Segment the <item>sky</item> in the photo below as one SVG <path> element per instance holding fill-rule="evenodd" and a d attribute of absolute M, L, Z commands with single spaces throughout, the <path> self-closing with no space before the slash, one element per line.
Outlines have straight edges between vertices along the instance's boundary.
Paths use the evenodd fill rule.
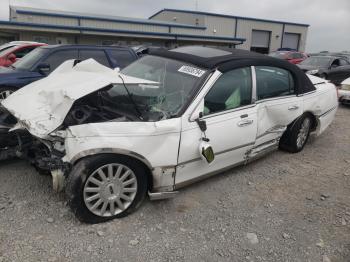
<path fill-rule="evenodd" d="M 120 16 L 146 18 L 163 8 L 170 8 L 194 10 L 209 12 L 268 19 L 310 24 L 308 33 L 306 51 L 309 52 L 316 52 L 325 50 L 332 51 L 337 51 L 350 50 L 350 0 L 215 0 L 145 0 L 0 0 L 0 20 L 8 20 L 9 8 L 9 4 L 14 5 L 56 10 Z"/>

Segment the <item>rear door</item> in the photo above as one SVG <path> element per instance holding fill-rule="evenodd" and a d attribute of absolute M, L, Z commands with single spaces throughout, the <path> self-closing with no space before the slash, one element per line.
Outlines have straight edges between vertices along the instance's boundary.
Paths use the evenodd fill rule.
<path fill-rule="evenodd" d="M 255 153 L 259 152 L 264 149 L 278 144 L 278 141 L 290 123 L 303 113 L 303 107 L 302 98 L 297 96 L 295 93 L 295 89 L 294 78 L 290 72 L 282 68 L 265 66 L 255 66 L 256 80 L 256 98 L 258 123 L 257 132 L 257 136 L 255 146 Z"/>
<path fill-rule="evenodd" d="M 51 53 L 45 58 L 39 63 L 46 63 L 50 65 L 50 70 L 45 74 L 48 74 L 53 71 L 60 65 L 64 62 L 68 60 L 74 59 L 78 59 L 78 50 L 76 49 L 65 49 L 61 50 L 58 50 Z"/>

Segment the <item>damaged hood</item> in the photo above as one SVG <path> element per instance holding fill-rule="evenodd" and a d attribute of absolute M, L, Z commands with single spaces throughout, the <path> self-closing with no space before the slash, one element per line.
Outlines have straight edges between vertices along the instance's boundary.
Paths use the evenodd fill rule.
<path fill-rule="evenodd" d="M 15 92 L 6 99 L 2 101 L 1 105 L 5 108 L 18 119 L 17 128 L 26 128 L 32 134 L 40 138 L 44 138 L 61 125 L 72 106 L 76 100 L 101 89 L 111 84 L 122 84 L 123 82 L 120 76 L 123 78 L 125 84 L 156 84 L 158 83 L 142 79 L 136 78 L 124 75 L 116 71 L 106 67 L 98 63 L 93 59 L 89 59 L 74 65 L 74 60 L 68 60 L 62 64 L 46 78 L 32 83 Z"/>

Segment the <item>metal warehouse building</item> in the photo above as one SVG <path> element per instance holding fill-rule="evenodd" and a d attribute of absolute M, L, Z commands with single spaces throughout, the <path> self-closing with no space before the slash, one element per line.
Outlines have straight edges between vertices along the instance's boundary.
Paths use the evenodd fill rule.
<path fill-rule="evenodd" d="M 14 40 L 22 40 L 44 42 L 51 44 L 98 44 L 107 45 L 111 44 L 126 45 L 136 45 L 147 44 L 170 47 L 192 44 L 211 46 L 235 47 L 265 53 L 275 50 L 282 47 L 286 47 L 304 51 L 306 42 L 307 32 L 309 25 L 287 22 L 244 17 L 193 11 L 169 9 L 163 9 L 147 19 L 141 19 L 55 11 L 14 6 L 10 6 L 10 21 L 0 21 L 0 42 L 6 42 Z"/>

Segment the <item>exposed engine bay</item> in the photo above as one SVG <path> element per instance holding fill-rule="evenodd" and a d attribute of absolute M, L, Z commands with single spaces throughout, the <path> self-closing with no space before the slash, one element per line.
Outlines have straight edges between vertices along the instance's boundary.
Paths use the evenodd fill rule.
<path fill-rule="evenodd" d="M 146 106 L 143 102 L 143 96 L 131 98 L 128 96 L 122 95 L 111 97 L 107 91 L 114 87 L 111 85 L 103 89 L 81 98 L 76 101 L 65 118 L 62 124 L 57 130 L 64 130 L 71 126 L 94 123 L 113 121 L 119 122 L 136 121 L 158 121 L 168 116 L 161 110 L 154 110 L 155 107 Z M 16 129 L 17 119 L 9 112 L 2 108 L 0 115 L 0 130 L 1 134 L 0 139 L 0 160 L 16 157 L 26 159 L 40 171 L 45 172 L 58 168 L 62 169 L 60 160 L 64 155 L 63 149 L 59 151 L 57 144 L 61 140 L 63 147 L 63 138 L 55 137 L 51 140 L 44 140 L 31 135 L 26 129 Z"/>

